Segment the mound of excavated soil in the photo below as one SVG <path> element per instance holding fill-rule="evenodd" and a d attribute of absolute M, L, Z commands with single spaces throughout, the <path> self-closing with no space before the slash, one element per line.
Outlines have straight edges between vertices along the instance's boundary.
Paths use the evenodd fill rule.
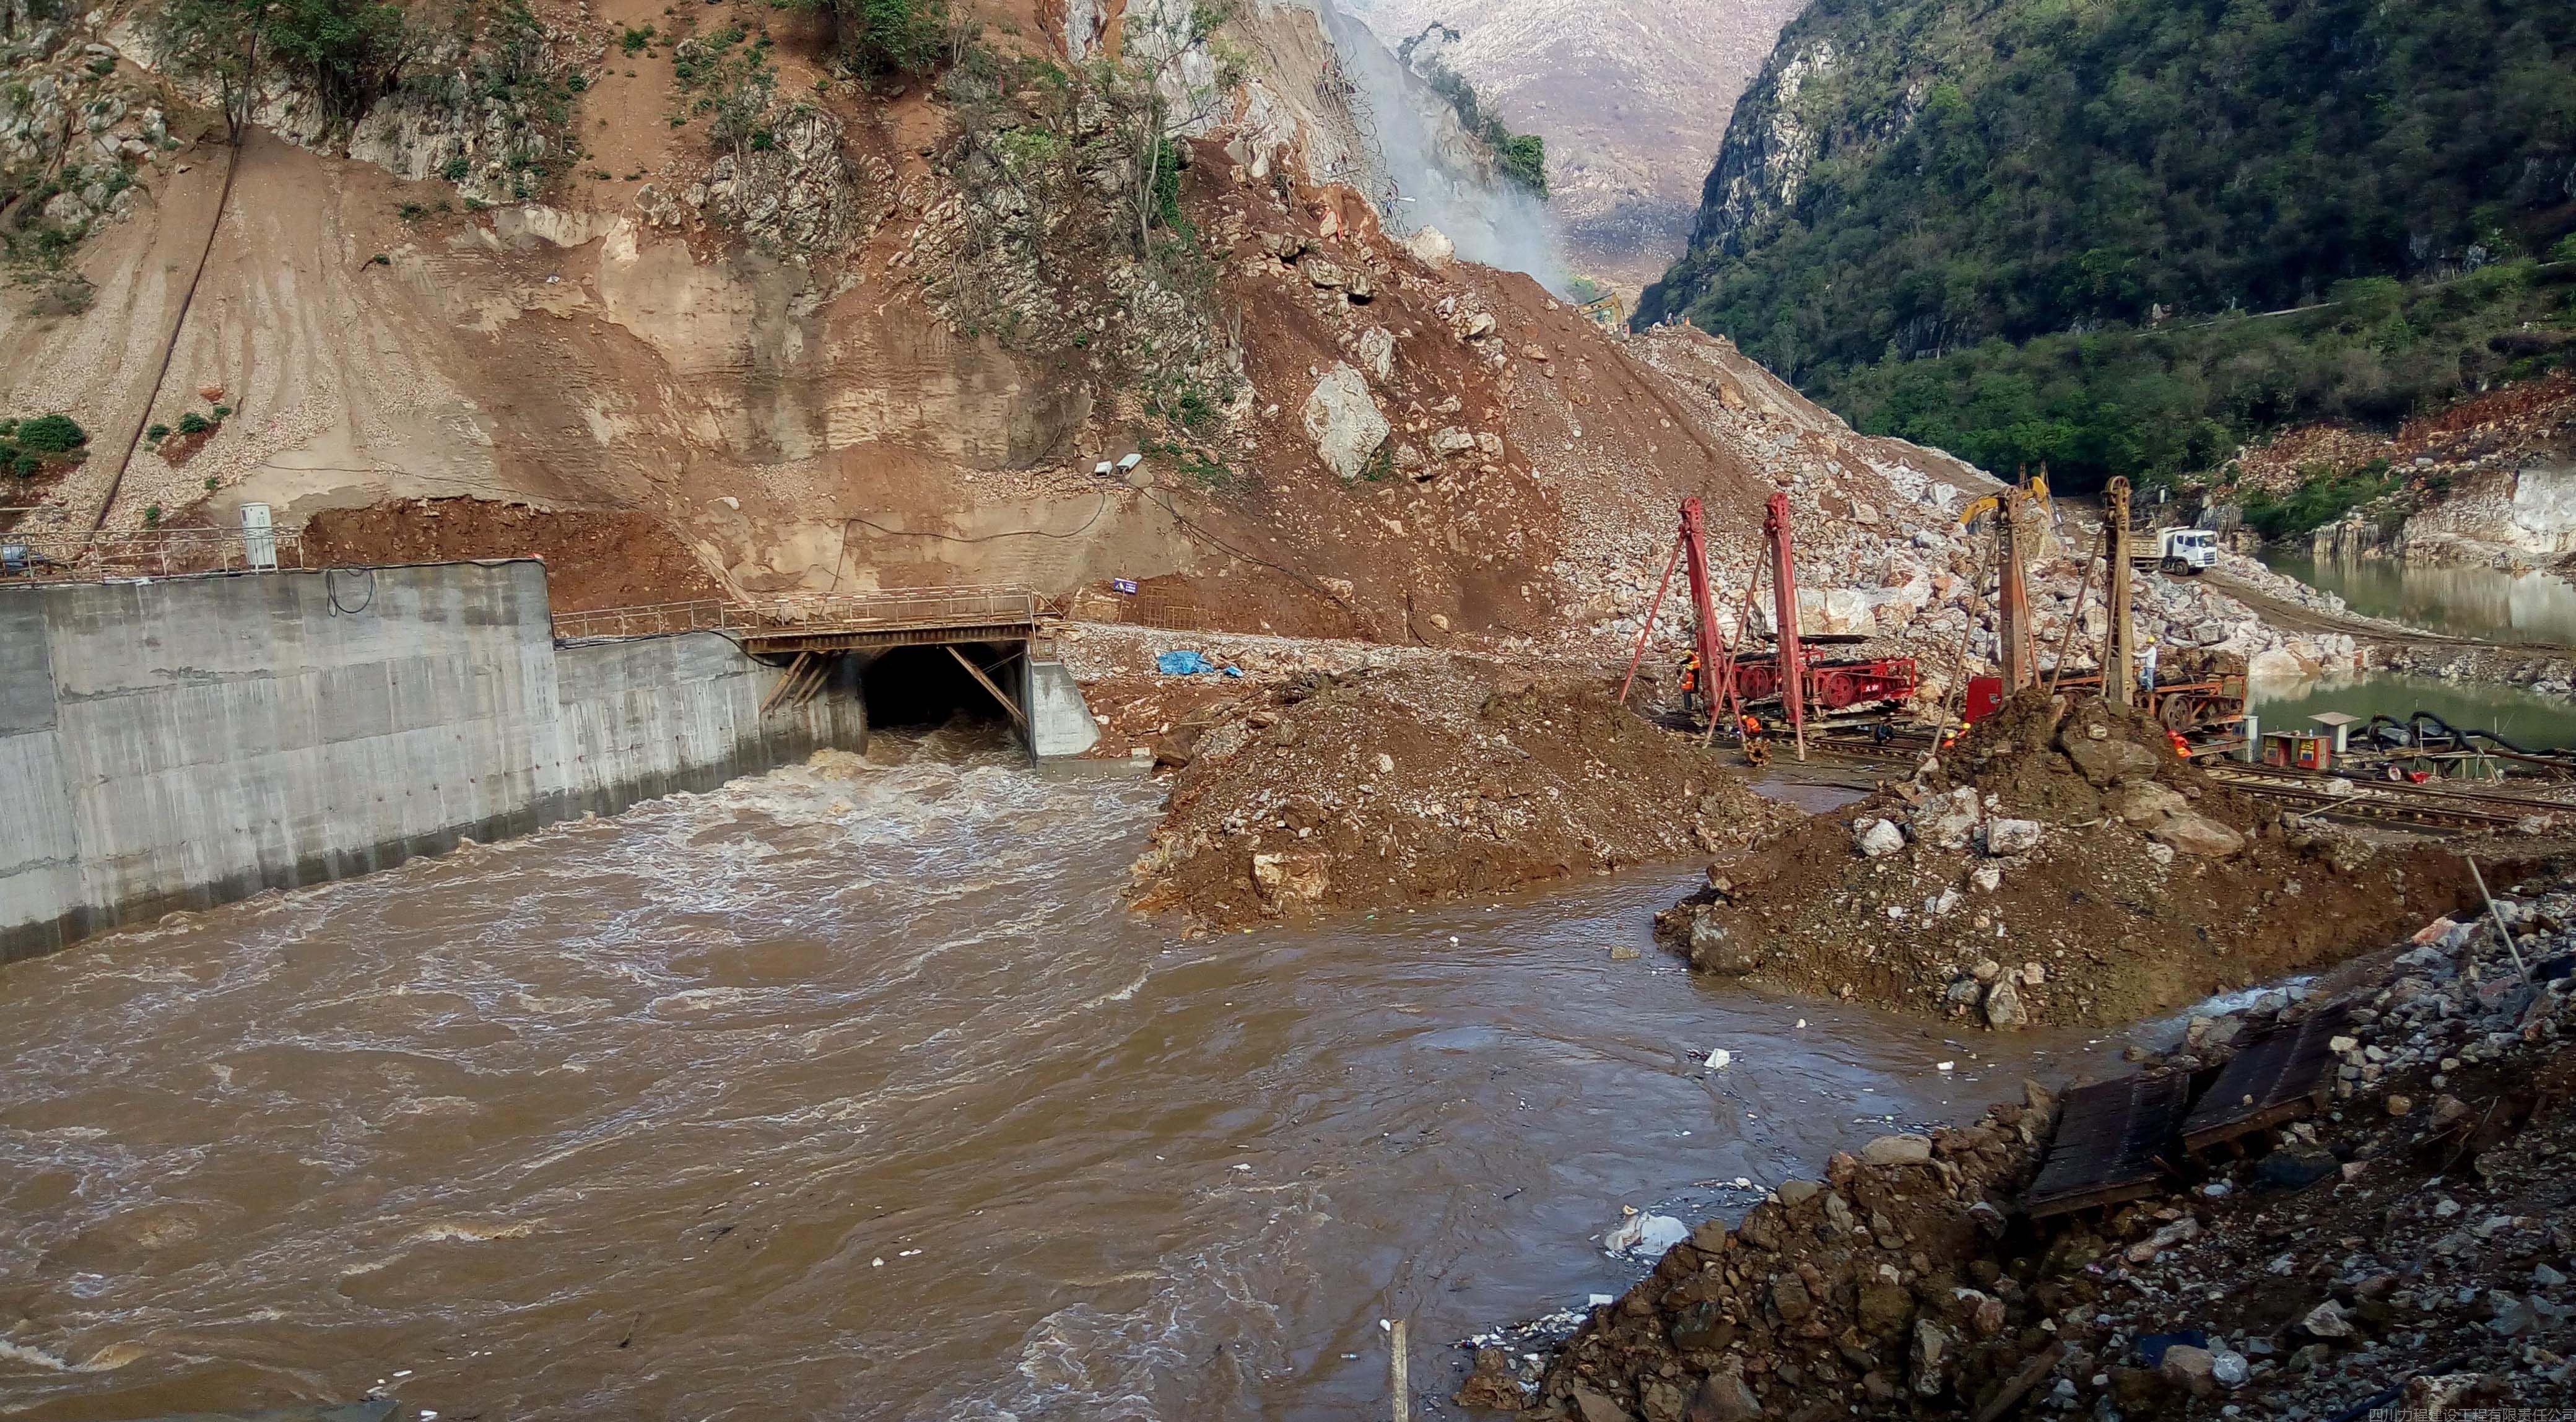
<path fill-rule="evenodd" d="M 1445 667 L 1313 677 L 1205 712 L 1159 746 L 1166 759 L 1187 758 L 1151 847 L 1135 864 L 1135 905 L 1142 911 L 1180 910 L 1200 923 L 1227 926 L 1287 914 L 1354 910 L 1488 893 L 1651 861 L 1678 859 L 1736 845 L 1801 816 L 1746 789 L 1719 753 L 1643 720 L 1591 681 L 1539 681 L 1452 663 Z"/>
<path fill-rule="evenodd" d="M 723 589 L 679 538 L 655 519 L 641 513 L 588 511 L 558 512 L 491 500 L 452 498 L 413 501 L 317 513 L 304 528 L 304 554 L 310 563 L 380 564 L 474 558 L 535 557 L 546 562 L 551 604 L 556 613 L 723 596 Z"/>
<path fill-rule="evenodd" d="M 1975 727 L 1921 773 L 1832 818 L 1808 822 L 1711 868 L 1709 886 L 1658 917 L 1659 938 L 1699 968 L 1799 991 L 2015 1028 L 2034 1022 L 2119 1023 L 2349 954 L 2468 901 L 2466 869 L 2440 850 L 2379 851 L 2347 837 L 2286 829 L 2275 810 L 2221 787 L 2174 753 L 2161 726 L 2095 699 L 2054 699 L 2032 691 Z"/>

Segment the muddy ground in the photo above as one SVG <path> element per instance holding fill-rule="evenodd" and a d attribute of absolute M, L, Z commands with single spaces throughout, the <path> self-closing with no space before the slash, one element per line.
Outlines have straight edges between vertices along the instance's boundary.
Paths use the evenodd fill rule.
<path fill-rule="evenodd" d="M 2193 1021 L 2187 1041 L 2143 1071 L 2208 1075 L 2258 1029 L 2321 1010 L 2349 1013 L 2326 1071 L 2329 1111 L 2194 1159 L 2175 1149 L 2159 1192 L 2131 1203 L 2033 1222 L 2018 1206 L 2052 1139 L 2056 1098 L 2035 1085 L 1968 1128 L 1880 1139 L 1827 1165 L 1823 1180 L 1787 1183 L 1730 1229 L 1712 1220 L 1662 1257 L 1650 1278 L 1591 1316 L 1542 1372 L 1493 1348 L 1480 1353 L 1458 1402 L 1584 1422 L 1705 1422 L 1881 1416 L 1996 1419 L 2010 1416 L 2354 1418 L 2367 1406 L 2405 1407 L 2427 1417 L 2470 1407 L 2564 1406 L 2576 1392 L 2576 1229 L 2568 1162 L 2576 1147 L 2573 962 L 2576 888 L 2564 862 L 2502 897 L 2531 984 L 2487 922 L 2438 920 L 2290 1002 L 2273 993 L 2253 1011 Z"/>
<path fill-rule="evenodd" d="M 550 602 L 557 613 L 724 596 L 722 586 L 702 568 L 691 549 L 658 520 L 636 512 L 553 512 L 501 501 L 455 498 L 411 501 L 316 514 L 303 530 L 304 555 L 309 565 L 392 564 L 453 559 L 538 558 L 546 562 Z"/>
<path fill-rule="evenodd" d="M 1198 925 L 1225 927 L 1286 915 L 1363 910 L 1497 892 L 1715 852 L 1802 817 L 1746 788 L 1733 754 L 1667 730 L 1614 703 L 1616 681 L 1584 675 L 1542 675 L 1463 655 L 1422 665 L 1307 672 L 1273 685 L 1245 681 L 1242 692 L 1204 706 L 1153 742 L 1164 762 L 1180 764 L 1165 817 L 1135 869 L 1135 904 L 1141 912 L 1178 911 Z"/>
<path fill-rule="evenodd" d="M 2285 824 L 2276 810 L 2224 788 L 2175 754 L 2160 726 L 2091 698 L 2055 701 L 2034 691 L 1973 728 L 1917 774 L 1834 816 L 1804 822 L 1711 866 L 1709 885 L 1658 918 L 1659 939 L 1705 972 L 2007 1030 L 2037 1023 L 2119 1024 L 2350 955 L 2468 901 L 2469 876 L 2456 856 L 2437 846 L 2386 848 L 2347 834 Z"/>

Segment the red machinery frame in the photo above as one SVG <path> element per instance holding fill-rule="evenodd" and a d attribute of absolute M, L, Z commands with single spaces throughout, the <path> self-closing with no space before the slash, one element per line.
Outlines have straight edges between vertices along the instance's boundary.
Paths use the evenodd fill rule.
<path fill-rule="evenodd" d="M 1803 758 L 1805 725 L 1810 709 L 1835 712 L 1876 702 L 1901 702 L 1913 696 L 1918 683 L 1917 663 L 1908 657 L 1818 662 L 1809 659 L 1799 633 L 1792 538 L 1787 495 L 1777 492 L 1768 499 L 1764 528 L 1771 566 L 1778 644 L 1775 653 L 1740 656 L 1718 635 L 1707 558 L 1703 506 L 1697 497 L 1683 499 L 1675 544 L 1650 605 L 1619 698 L 1623 702 L 1631 688 L 1676 566 L 1684 567 L 1693 608 L 1693 639 L 1711 712 L 1723 701 L 1729 711 L 1730 729 L 1741 729 L 1745 703 L 1780 700 Z M 1781 693 L 1790 684 L 1805 694 L 1789 698 Z M 1745 611 L 1749 613 L 1755 586 L 1747 586 Z"/>

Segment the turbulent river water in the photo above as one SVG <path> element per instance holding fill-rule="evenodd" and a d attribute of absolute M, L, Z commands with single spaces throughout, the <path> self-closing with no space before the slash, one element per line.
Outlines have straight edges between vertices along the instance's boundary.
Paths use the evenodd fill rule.
<path fill-rule="evenodd" d="M 1890 1124 L 1964 1118 L 2030 1073 L 2061 1079 L 2121 1045 L 2044 1035 L 1948 1043 L 1922 1024 L 1696 983 L 1648 943 L 1650 914 L 1684 887 L 1689 865 L 1518 899 L 1189 942 L 1126 913 L 1116 891 L 1158 808 L 1159 790 L 1136 780 L 1048 780 L 938 737 L 909 749 L 886 736 L 871 762 L 799 767 L 505 844 L 106 938 L 0 974 L 0 1416 L 110 1418 L 387 1393 L 446 1418 L 1344 1418 L 1384 1408 L 1384 1317 L 1411 1319 L 1421 1390 L 1446 1392 L 1449 1339 L 1624 1287 L 1644 1266 L 1604 1257 L 1595 1240 L 1625 1205 L 1724 1214 Z"/>

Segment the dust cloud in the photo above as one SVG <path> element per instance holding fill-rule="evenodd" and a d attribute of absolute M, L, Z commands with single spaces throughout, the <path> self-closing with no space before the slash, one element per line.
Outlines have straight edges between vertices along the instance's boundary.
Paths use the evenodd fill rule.
<path fill-rule="evenodd" d="M 1353 108 L 1362 109 L 1393 192 L 1371 192 L 1389 230 L 1402 237 L 1432 226 L 1451 239 L 1460 258 L 1494 267 L 1528 273 L 1558 296 L 1567 296 L 1567 271 L 1556 218 L 1549 206 L 1500 176 L 1472 152 L 1470 140 L 1443 99 L 1407 68 L 1364 23 L 1325 0 L 1310 0 L 1339 55 L 1344 72 L 1358 89 Z"/>

